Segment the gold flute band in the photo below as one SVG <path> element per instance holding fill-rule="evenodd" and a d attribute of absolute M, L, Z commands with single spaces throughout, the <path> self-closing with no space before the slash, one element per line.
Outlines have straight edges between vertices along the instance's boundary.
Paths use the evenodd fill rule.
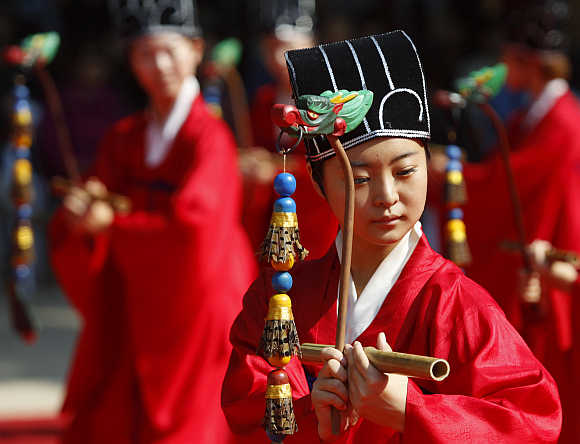
<path fill-rule="evenodd" d="M 273 212 L 272 214 L 271 221 L 270 225 L 272 226 L 293 228 L 297 227 L 298 223 L 297 222 L 297 218 L 296 213 L 286 212 Z"/>
<path fill-rule="evenodd" d="M 285 384 L 279 385 L 271 385 L 267 386 L 265 397 L 267 399 L 287 399 L 292 397 L 291 387 L 289 383 Z"/>
<path fill-rule="evenodd" d="M 292 311 L 290 307 L 273 307 L 269 308 L 266 320 L 279 320 L 286 321 L 293 320 L 293 316 Z"/>

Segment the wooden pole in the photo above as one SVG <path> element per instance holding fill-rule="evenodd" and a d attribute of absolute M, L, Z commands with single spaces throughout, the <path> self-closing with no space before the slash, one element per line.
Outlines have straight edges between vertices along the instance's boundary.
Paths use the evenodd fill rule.
<path fill-rule="evenodd" d="M 354 213 L 354 181 L 353 174 L 350 162 L 340 141 L 337 136 L 327 136 L 330 144 L 334 150 L 341 165 L 344 173 L 345 183 L 345 200 L 344 221 L 342 229 L 342 235 L 343 239 L 338 308 L 335 348 L 343 353 L 345 342 L 347 312 L 348 308 L 348 295 L 349 291 L 353 233 Z M 340 434 L 340 414 L 334 407 L 331 411 L 332 427 L 333 434 L 337 435 Z"/>
<path fill-rule="evenodd" d="M 510 195 L 510 199 L 512 203 L 514 221 L 518 237 L 518 247 L 522 257 L 526 271 L 531 273 L 532 269 L 531 261 L 525 249 L 526 243 L 526 237 L 523 219 L 523 213 L 522 208 L 509 158 L 510 150 L 509 141 L 505 127 L 497 113 L 489 103 L 485 102 L 478 105 L 488 117 L 492 123 L 498 135 L 500 151 L 505 170 L 508 183 L 508 188 Z"/>
<path fill-rule="evenodd" d="M 52 115 L 58 140 L 58 145 L 65 167 L 69 179 L 75 184 L 79 184 L 81 180 L 80 170 L 74 154 L 70 133 L 66 124 L 63 107 L 55 83 L 47 70 L 39 63 L 36 67 L 36 72 L 44 91 L 47 103 Z"/>

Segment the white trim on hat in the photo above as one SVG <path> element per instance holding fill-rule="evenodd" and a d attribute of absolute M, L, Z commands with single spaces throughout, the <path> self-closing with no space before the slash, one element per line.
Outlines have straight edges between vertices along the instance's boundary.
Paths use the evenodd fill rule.
<path fill-rule="evenodd" d="M 346 43 L 350 49 L 357 67 L 361 81 L 362 88 L 367 91 L 366 83 L 360 62 L 358 58 L 358 56 L 355 50 L 350 41 L 347 40 Z M 363 120 L 367 134 L 371 131 L 370 127 L 365 115 L 364 119 Z"/>
<path fill-rule="evenodd" d="M 334 92 L 337 92 L 338 90 L 336 82 L 333 71 L 326 53 L 320 44 L 318 47 L 322 54 L 326 64 L 332 83 L 334 90 Z"/>
<path fill-rule="evenodd" d="M 400 32 L 405 36 L 410 43 L 415 53 L 419 67 L 420 67 L 424 97 L 427 119 L 428 131 L 430 134 L 430 119 L 428 105 L 426 87 L 425 80 L 425 76 L 423 70 L 422 64 L 420 59 L 415 45 L 406 32 L 401 30 Z"/>
<path fill-rule="evenodd" d="M 385 129 L 384 127 L 383 108 L 386 101 L 389 97 L 396 93 L 405 92 L 410 94 L 417 98 L 420 106 L 420 110 L 418 119 L 419 123 L 423 121 L 423 113 L 424 109 L 422 101 L 420 97 L 417 92 L 411 89 L 407 88 L 398 88 L 391 91 L 384 96 L 381 102 L 379 109 L 379 118 L 381 129 Z"/>
<path fill-rule="evenodd" d="M 384 54 L 374 36 L 370 37 L 376 47 L 382 62 L 385 72 L 386 76 L 388 80 L 389 84 L 391 90 L 395 89 L 386 60 Z"/>
<path fill-rule="evenodd" d="M 343 148 L 346 150 L 356 145 L 360 144 L 377 137 L 396 137 L 409 138 L 430 139 L 430 133 L 424 131 L 393 129 L 379 129 L 362 135 L 348 141 L 343 144 Z M 333 156 L 335 153 L 333 149 L 329 149 L 321 153 L 317 145 L 315 145 L 320 154 L 313 156 L 307 156 L 308 160 L 314 162 L 323 160 Z"/>

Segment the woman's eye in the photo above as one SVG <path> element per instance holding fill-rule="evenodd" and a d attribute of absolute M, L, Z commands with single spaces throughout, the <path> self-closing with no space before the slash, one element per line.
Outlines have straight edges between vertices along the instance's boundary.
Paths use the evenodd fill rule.
<path fill-rule="evenodd" d="M 357 177 L 355 178 L 354 179 L 354 184 L 362 184 L 367 182 L 371 179 L 368 177 Z"/>
<path fill-rule="evenodd" d="M 408 168 L 400 171 L 396 173 L 398 177 L 399 176 L 408 176 L 414 173 L 417 169 L 413 167 L 414 168 Z"/>

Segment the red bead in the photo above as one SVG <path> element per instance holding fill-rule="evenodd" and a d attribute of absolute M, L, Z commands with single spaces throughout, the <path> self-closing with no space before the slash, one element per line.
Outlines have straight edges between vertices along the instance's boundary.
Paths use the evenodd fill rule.
<path fill-rule="evenodd" d="M 289 379 L 287 374 L 284 370 L 280 369 L 275 369 L 277 370 L 274 370 L 268 374 L 267 383 L 269 385 L 273 385 L 277 386 L 279 385 L 288 384 L 289 383 Z"/>

